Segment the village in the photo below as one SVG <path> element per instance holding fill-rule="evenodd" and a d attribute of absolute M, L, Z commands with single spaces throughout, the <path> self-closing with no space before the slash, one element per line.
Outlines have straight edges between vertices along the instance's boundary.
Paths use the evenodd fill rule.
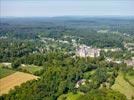
<path fill-rule="evenodd" d="M 109 54 L 109 52 L 114 52 L 112 53 L 116 52 L 114 53 L 118 52 L 122 52 L 124 51 L 120 48 L 100 48 L 94 47 L 91 45 L 92 46 L 88 46 L 84 44 L 80 44 L 79 41 L 83 38 L 72 36 L 68 36 L 66 35 L 62 37 L 64 38 L 62 39 L 57 40 L 53 38 L 42 38 L 40 35 L 39 37 L 42 43 L 43 41 L 43 44 L 46 44 L 44 48 L 43 47 L 41 48 L 37 48 L 39 47 L 35 48 L 40 50 L 39 51 L 43 53 L 43 52 L 47 50 L 47 51 L 51 49 L 49 48 L 53 48 L 56 49 L 61 50 L 61 46 L 60 48 L 59 45 L 60 43 L 63 48 L 66 44 L 66 48 L 64 49 L 68 49 L 68 52 L 65 53 L 73 53 L 76 55 L 74 56 L 85 57 L 100 57 L 102 52 L 106 52 L 104 53 Z M 110 57 L 105 56 L 105 61 L 110 62 L 111 62 L 119 64 L 124 63 L 128 66 L 134 66 L 134 57 L 132 56 L 131 58 L 127 59 L 117 59 Z M 122 43 L 124 44 L 124 48 L 132 54 L 134 54 L 134 43 Z M 77 42 L 76 39 L 76 38 L 79 38 Z M 70 41 L 67 40 L 69 39 Z M 124 55 L 126 55 L 125 53 Z M 134 70 L 134 67 L 133 68 Z"/>

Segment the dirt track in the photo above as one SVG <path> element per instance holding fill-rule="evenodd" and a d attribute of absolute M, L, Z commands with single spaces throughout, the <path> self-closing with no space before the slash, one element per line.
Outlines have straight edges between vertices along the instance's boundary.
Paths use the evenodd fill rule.
<path fill-rule="evenodd" d="M 23 83 L 29 80 L 36 79 L 39 77 L 26 73 L 21 72 L 17 72 L 15 73 L 14 73 L 8 76 L 1 79 L 0 80 L 0 95 L 5 94 L 9 92 L 9 90 L 14 88 L 14 86 L 18 86 Z"/>

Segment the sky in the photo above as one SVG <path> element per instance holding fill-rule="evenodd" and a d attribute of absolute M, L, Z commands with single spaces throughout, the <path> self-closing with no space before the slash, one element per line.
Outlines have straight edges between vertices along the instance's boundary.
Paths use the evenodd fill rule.
<path fill-rule="evenodd" d="M 104 15 L 111 16 L 134 16 L 134 0 L 0 0 L 0 14 L 2 17 L 6 17 L 10 16 L 15 17 L 36 17 L 53 16 L 106 16 Z"/>

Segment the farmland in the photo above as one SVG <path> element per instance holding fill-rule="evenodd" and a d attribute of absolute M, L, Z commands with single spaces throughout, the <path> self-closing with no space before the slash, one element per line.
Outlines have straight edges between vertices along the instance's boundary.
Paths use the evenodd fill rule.
<path fill-rule="evenodd" d="M 8 76 L 1 79 L 0 80 L 0 95 L 7 93 L 11 90 L 9 89 L 13 89 L 15 86 L 18 86 L 25 82 L 31 80 L 39 78 L 38 77 L 33 75 L 21 72 L 18 72 L 14 73 Z"/>

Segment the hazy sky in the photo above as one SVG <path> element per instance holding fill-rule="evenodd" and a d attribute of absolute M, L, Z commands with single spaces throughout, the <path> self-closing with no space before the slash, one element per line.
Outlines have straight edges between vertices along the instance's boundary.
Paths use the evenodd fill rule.
<path fill-rule="evenodd" d="M 103 16 L 104 15 L 112 15 L 129 16 L 134 16 L 134 0 L 0 0 L 1 13 L 0 11 L 1 16 L 16 16 L 23 17 L 40 16 L 58 16 L 81 15 L 97 16 L 99 15 Z"/>

